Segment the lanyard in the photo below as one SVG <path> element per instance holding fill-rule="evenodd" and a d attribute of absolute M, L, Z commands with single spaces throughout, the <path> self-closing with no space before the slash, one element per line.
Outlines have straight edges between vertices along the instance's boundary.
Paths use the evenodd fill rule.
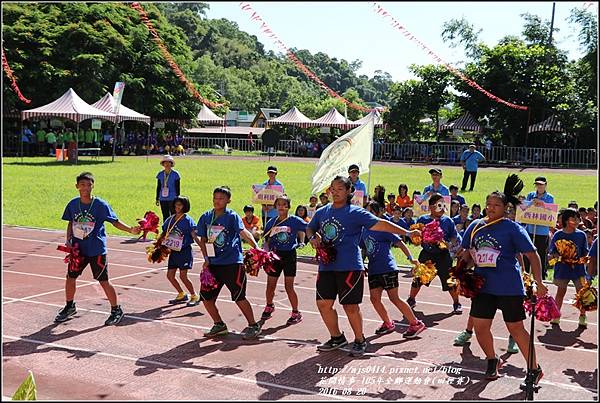
<path fill-rule="evenodd" d="M 170 175 L 170 173 L 166 173 L 166 171 L 164 171 L 164 179 L 163 188 L 168 188 L 168 179 Z"/>
<path fill-rule="evenodd" d="M 211 234 L 211 230 L 213 225 L 216 221 L 219 218 L 215 216 L 214 208 L 211 214 L 211 221 L 208 227 L 208 231 L 207 235 L 209 235 Z"/>
<path fill-rule="evenodd" d="M 91 212 L 92 207 L 95 200 L 95 197 L 92 197 L 92 200 L 90 204 L 89 209 L 84 212 L 86 213 L 82 213 L 81 206 L 81 198 L 79 198 L 79 208 L 80 216 L 87 218 L 88 216 L 88 212 Z"/>
<path fill-rule="evenodd" d="M 171 232 L 177 224 L 185 215 L 185 214 L 181 215 L 170 227 L 168 226 L 165 234 L 165 238 L 168 238 Z M 171 218 L 175 216 L 168 217 L 172 220 L 170 221 L 174 221 Z"/>
<path fill-rule="evenodd" d="M 472 246 L 472 242 L 475 235 L 478 231 L 482 229 L 490 226 L 504 219 L 504 217 L 502 217 L 478 227 L 473 230 L 471 234 L 470 241 L 470 246 Z"/>
<path fill-rule="evenodd" d="M 279 222 L 275 222 L 274 224 L 268 232 L 263 235 L 261 239 L 268 237 L 275 227 L 281 224 L 287 220 L 290 216 L 286 217 L 286 218 Z"/>

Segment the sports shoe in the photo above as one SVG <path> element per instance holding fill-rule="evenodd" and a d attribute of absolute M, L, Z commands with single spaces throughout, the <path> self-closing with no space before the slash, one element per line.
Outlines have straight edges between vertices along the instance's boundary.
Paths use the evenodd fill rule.
<path fill-rule="evenodd" d="M 364 341 L 360 342 L 355 341 L 353 344 L 349 354 L 350 356 L 355 357 L 363 356 L 365 354 L 367 346 L 367 342 L 365 338 L 363 336 L 363 340 Z"/>
<path fill-rule="evenodd" d="M 485 379 L 492 380 L 494 380 L 500 377 L 498 371 L 502 365 L 502 363 L 498 357 L 495 357 L 495 358 L 487 360 L 487 369 L 485 373 Z"/>
<path fill-rule="evenodd" d="M 520 385 L 521 390 L 525 390 L 527 386 L 528 381 L 533 381 L 533 385 L 538 385 L 539 381 L 541 380 L 543 376 L 543 372 L 540 366 L 538 364 L 538 368 L 534 370 L 528 372 L 524 380 Z"/>
<path fill-rule="evenodd" d="M 290 318 L 289 317 L 286 323 L 289 325 L 296 324 L 302 321 L 302 316 L 300 312 L 292 312 Z"/>
<path fill-rule="evenodd" d="M 182 303 L 188 301 L 188 295 L 184 293 L 179 293 L 176 298 L 169 301 L 169 304 L 177 304 Z"/>
<path fill-rule="evenodd" d="M 453 306 L 453 313 L 458 315 L 462 314 L 463 310 L 462 309 L 462 305 L 459 303 L 454 303 Z"/>
<path fill-rule="evenodd" d="M 199 304 L 200 300 L 198 295 L 194 294 L 195 295 L 192 295 L 189 301 L 189 302 L 185 305 L 189 307 L 196 306 Z"/>
<path fill-rule="evenodd" d="M 124 315 L 124 314 L 119 304 L 116 307 L 111 309 L 111 313 L 109 317 L 105 322 L 106 326 L 118 324 L 122 319 Z"/>
<path fill-rule="evenodd" d="M 585 315 L 581 315 L 580 314 L 578 323 L 579 327 L 587 328 L 587 316 Z"/>
<path fill-rule="evenodd" d="M 376 335 L 382 335 L 391 333 L 395 331 L 395 326 L 393 322 L 383 322 L 382 324 L 375 332 Z"/>
<path fill-rule="evenodd" d="M 551 325 L 559 325 L 560 323 L 560 318 L 555 318 L 557 319 L 552 319 L 550 322 Z"/>
<path fill-rule="evenodd" d="M 462 332 L 457 335 L 454 339 L 454 345 L 457 346 L 463 346 L 468 343 L 469 343 L 471 338 L 473 334 L 472 332 L 470 333 L 465 330 L 462 331 Z"/>
<path fill-rule="evenodd" d="M 318 346 L 317 345 L 317 350 L 322 351 L 331 351 L 342 347 L 348 344 L 348 342 L 344 334 L 342 333 L 343 334 L 337 337 L 333 337 L 328 341 Z"/>
<path fill-rule="evenodd" d="M 245 340 L 252 339 L 257 339 L 259 334 L 261 334 L 262 330 L 262 321 L 259 321 L 252 325 L 250 325 L 242 332 L 244 341 Z"/>
<path fill-rule="evenodd" d="M 204 332 L 204 336 L 207 337 L 212 337 L 216 336 L 227 335 L 228 333 L 228 329 L 225 323 L 216 324 L 216 322 L 211 329 L 207 332 Z"/>
<path fill-rule="evenodd" d="M 426 326 L 425 325 L 422 321 L 418 320 L 414 323 L 409 325 L 408 329 L 404 332 L 403 337 L 408 339 L 418 337 L 416 336 L 425 330 L 426 330 Z"/>
<path fill-rule="evenodd" d="M 411 308 L 411 309 L 415 307 L 416 306 L 416 302 L 415 298 L 411 297 L 408 297 L 406 301 L 407 303 Z"/>
<path fill-rule="evenodd" d="M 58 314 L 55 318 L 54 322 L 63 322 L 67 320 L 68 318 L 76 313 L 76 307 L 74 302 L 70 308 L 66 304 L 65 306 Z"/>
<path fill-rule="evenodd" d="M 511 336 L 509 336 L 507 350 L 507 352 L 511 354 L 515 354 L 519 353 L 519 349 L 513 337 Z"/>
<path fill-rule="evenodd" d="M 273 313 L 275 309 L 274 305 L 270 304 L 272 305 L 267 304 L 261 316 L 261 318 L 264 322 L 265 321 L 271 318 Z"/>

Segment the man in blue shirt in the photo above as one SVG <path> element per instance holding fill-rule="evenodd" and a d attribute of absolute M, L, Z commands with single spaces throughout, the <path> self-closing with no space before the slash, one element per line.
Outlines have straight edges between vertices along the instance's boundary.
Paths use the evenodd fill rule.
<path fill-rule="evenodd" d="M 471 179 L 469 191 L 473 191 L 475 183 L 477 172 L 478 166 L 478 162 L 485 160 L 485 157 L 479 152 L 475 150 L 475 144 L 470 144 L 468 149 L 463 152 L 460 158 L 461 163 L 464 173 L 462 183 L 461 191 L 465 191 L 467 183 L 470 175 Z"/>
<path fill-rule="evenodd" d="M 282 183 L 275 179 L 278 172 L 276 166 L 269 166 L 267 169 L 267 174 L 269 178 L 267 181 L 263 182 L 263 185 L 272 186 L 281 186 L 283 194 L 285 191 Z M 273 205 L 267 204 L 262 204 L 262 224 L 263 228 L 270 219 L 278 216 L 277 211 Z"/>
<path fill-rule="evenodd" d="M 442 173 L 442 168 L 433 168 L 429 170 L 432 180 L 432 184 L 425 187 L 423 193 L 424 196 L 428 198 L 432 196 L 433 194 L 438 193 L 444 196 L 449 196 L 450 194 L 448 187 L 447 187 L 441 183 Z"/>
<path fill-rule="evenodd" d="M 549 241 L 549 227 L 546 226 L 527 224 L 527 231 L 534 244 L 536 247 L 541 260 L 542 272 L 542 278 L 546 280 L 547 270 L 547 252 Z M 546 191 L 547 181 L 545 177 L 540 176 L 536 178 L 534 182 L 536 190 L 529 193 L 526 197 L 526 201 L 533 201 L 534 205 L 542 206 L 545 203 L 554 204 L 554 199 L 552 195 Z M 525 270 L 529 273 L 530 265 L 530 261 L 526 258 L 524 260 Z"/>
<path fill-rule="evenodd" d="M 363 208 L 366 204 L 368 199 L 367 196 L 367 191 L 365 183 L 359 179 L 359 173 L 360 173 L 358 165 L 352 163 L 348 169 L 349 178 L 351 182 L 354 187 L 355 191 L 363 191 Z"/>

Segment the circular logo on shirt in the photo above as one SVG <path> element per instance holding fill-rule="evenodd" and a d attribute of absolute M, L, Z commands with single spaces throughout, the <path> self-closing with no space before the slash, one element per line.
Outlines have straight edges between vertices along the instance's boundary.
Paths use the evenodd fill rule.
<path fill-rule="evenodd" d="M 365 244 L 367 255 L 372 256 L 378 251 L 378 243 L 370 236 L 365 239 Z"/>
<path fill-rule="evenodd" d="M 337 239 L 340 227 L 334 222 L 327 222 L 327 223 L 323 225 L 323 237 L 325 241 L 331 242 Z"/>
<path fill-rule="evenodd" d="M 482 235 L 476 235 L 473 243 L 476 249 L 479 250 L 483 248 L 495 249 L 496 250 L 501 250 L 501 245 L 491 234 L 487 233 Z"/>
<path fill-rule="evenodd" d="M 225 246 L 226 234 L 227 230 L 224 229 L 217 237 L 214 242 L 215 246 L 219 248 L 223 248 Z"/>
<path fill-rule="evenodd" d="M 79 213 L 75 215 L 75 221 L 78 222 L 82 223 L 89 222 L 95 222 L 95 219 L 93 215 L 88 212 L 83 212 L 85 213 Z"/>
<path fill-rule="evenodd" d="M 275 235 L 275 237 L 276 241 L 281 244 L 285 244 L 289 242 L 290 238 L 290 237 L 289 233 L 285 232 L 280 232 Z"/>

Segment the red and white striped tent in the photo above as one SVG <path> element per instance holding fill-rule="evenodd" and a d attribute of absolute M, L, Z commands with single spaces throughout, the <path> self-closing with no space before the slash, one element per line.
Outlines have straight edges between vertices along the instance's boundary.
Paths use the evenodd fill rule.
<path fill-rule="evenodd" d="M 116 116 L 112 113 L 101 110 L 88 104 L 79 97 L 71 87 L 70 89 L 58 99 L 46 105 L 37 108 L 21 111 L 21 120 L 38 117 L 41 118 L 56 117 L 68 119 L 79 123 L 87 119 L 98 118 L 116 122 Z"/>
<path fill-rule="evenodd" d="M 382 118 L 379 112 L 375 110 L 374 110 L 362 118 L 353 122 L 352 126 L 355 127 L 361 126 L 362 124 L 366 123 L 369 119 L 373 118 L 374 120 L 374 126 L 377 127 L 383 127 L 384 123 Z"/>
<path fill-rule="evenodd" d="M 140 121 L 150 125 L 151 119 L 150 117 L 137 112 L 121 104 L 118 111 L 117 116 L 117 122 L 128 121 Z M 113 97 L 110 93 L 105 93 L 107 94 L 91 106 L 102 110 L 106 112 L 113 112 L 116 103 Z"/>
<path fill-rule="evenodd" d="M 545 120 L 541 122 L 536 123 L 528 127 L 528 133 L 547 132 L 552 132 L 561 133 L 565 132 L 565 131 L 561 123 L 558 119 L 556 115 L 552 115 Z"/>
<path fill-rule="evenodd" d="M 201 109 L 196 118 L 197 123 L 203 123 L 209 125 L 219 126 L 224 124 L 224 119 L 215 114 L 210 108 L 203 104 Z"/>
<path fill-rule="evenodd" d="M 307 117 L 294 106 L 288 111 L 284 114 L 276 118 L 267 120 L 268 125 L 280 124 L 284 125 L 297 126 L 302 128 L 306 128 L 311 126 L 312 120 Z"/>
<path fill-rule="evenodd" d="M 440 130 L 447 130 L 460 129 L 466 131 L 470 131 L 478 133 L 482 133 L 482 127 L 473 117 L 469 112 L 467 112 L 455 120 L 440 126 Z"/>
<path fill-rule="evenodd" d="M 338 112 L 336 108 L 332 107 L 326 114 L 319 118 L 312 121 L 311 126 L 326 127 L 346 128 L 350 127 L 354 122 L 345 118 L 342 114 Z"/>

